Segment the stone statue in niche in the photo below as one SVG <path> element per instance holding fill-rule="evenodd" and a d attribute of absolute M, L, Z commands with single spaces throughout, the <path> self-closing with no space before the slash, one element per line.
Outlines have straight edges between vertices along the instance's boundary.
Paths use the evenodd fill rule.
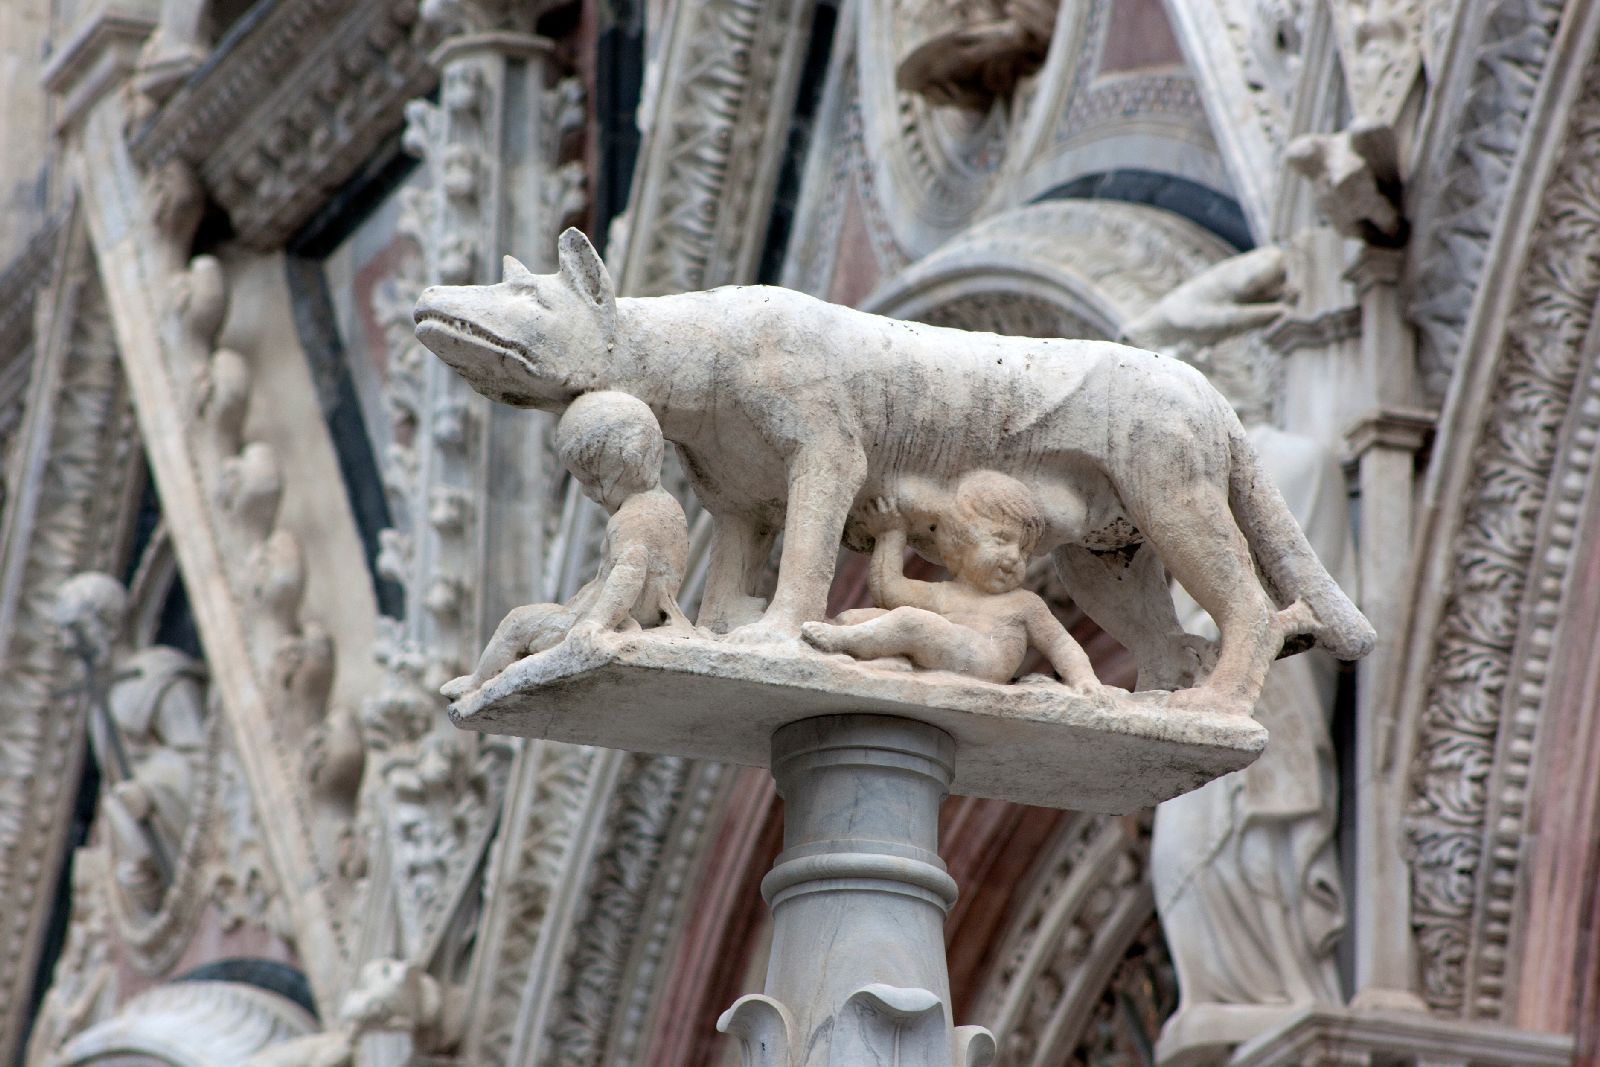
<path fill-rule="evenodd" d="M 1341 1004 L 1334 954 L 1345 917 L 1336 851 L 1337 777 L 1329 730 L 1337 679 L 1336 664 L 1323 652 L 1275 662 L 1267 674 L 1255 715 L 1268 729 L 1272 741 L 1255 764 L 1158 805 L 1149 865 L 1158 909 L 1180 984 L 1180 1009 L 1167 1023 L 1157 1048 L 1162 1065 L 1223 1062 L 1232 1047 L 1270 1028 L 1310 1004 Z M 1225 261 L 1182 286 L 1127 327 L 1130 340 L 1173 351 L 1206 367 L 1238 411 L 1263 461 L 1322 562 L 1343 581 L 1353 564 L 1344 480 L 1335 455 L 1319 442 L 1270 426 L 1270 379 L 1252 352 L 1253 338 L 1194 329 L 1211 308 L 1227 307 L 1241 285 L 1283 284 L 1283 255 L 1276 249 L 1265 249 Z M 1180 589 L 1180 613 L 1190 629 L 1215 635 L 1213 620 Z"/>
<path fill-rule="evenodd" d="M 200 664 L 179 650 L 157 646 L 133 652 L 121 646 L 128 595 L 121 584 L 105 574 L 82 573 L 65 582 L 58 593 L 56 620 L 68 649 L 83 663 L 92 704 L 89 735 L 106 784 L 100 812 L 108 827 L 116 883 L 133 903 L 146 912 L 157 911 L 174 876 L 191 809 L 206 737 L 204 671 Z"/>
<path fill-rule="evenodd" d="M 1249 714 L 1269 666 L 1288 641 L 1317 642 L 1344 659 L 1361 657 L 1375 642 L 1373 630 L 1324 569 L 1288 511 L 1229 404 L 1197 371 L 1174 359 L 1112 342 L 1001 337 L 886 319 L 774 287 L 737 287 L 645 299 L 617 299 L 605 267 L 583 234 L 570 229 L 561 236 L 558 273 L 537 277 L 508 256 L 504 282 L 483 286 L 434 286 L 423 293 L 415 313 L 418 337 L 490 400 L 561 412 L 587 393 L 618 390 L 644 402 L 676 445 L 692 486 L 714 520 L 712 550 L 699 624 L 744 643 L 794 642 L 804 622 L 822 620 L 840 542 L 864 546 L 869 504 L 914 481 L 948 493 L 970 471 L 992 469 L 1022 481 L 1037 499 L 1042 521 L 1037 551 L 1051 551 L 1077 603 L 1139 658 L 1141 688 L 1172 689 L 1192 684 L 1207 661 L 1178 623 L 1166 582 L 1169 571 L 1217 621 L 1221 632 L 1213 665 L 1197 689 L 1169 697 L 1169 704 Z M 754 584 L 781 529 L 783 540 L 776 591 L 758 620 Z M 913 548 L 942 563 L 935 540 L 915 522 L 906 531 Z M 1236 310 L 1236 319 L 1264 325 L 1282 310 L 1272 304 Z"/>
<path fill-rule="evenodd" d="M 472 674 L 450 681 L 441 690 L 452 701 L 473 690 L 523 656 L 547 650 L 572 635 L 586 635 L 623 629 L 662 628 L 680 635 L 694 632 L 676 601 L 688 558 L 687 520 L 680 503 L 659 484 L 665 443 L 656 417 L 644 402 L 624 392 L 595 392 L 581 396 L 568 407 L 556 429 L 557 454 L 588 496 L 610 513 L 600 573 L 565 604 L 534 604 L 513 609 L 500 623 Z"/>
<path fill-rule="evenodd" d="M 901 62 L 895 75 L 898 88 L 924 96 L 933 105 L 983 110 L 996 100 L 1010 97 L 1022 79 L 1036 72 L 1044 62 L 1058 15 L 1060 0 L 1006 0 L 1002 3 L 977 3 L 960 5 L 961 22 L 952 28 L 937 32 L 912 50 Z"/>
<path fill-rule="evenodd" d="M 1070 688 L 1089 693 L 1100 688 L 1087 656 L 1038 594 L 1020 587 L 1044 523 L 1030 489 L 1017 480 L 993 471 L 976 471 L 963 477 L 932 523 L 938 550 L 952 574 L 952 581 L 932 583 L 907 578 L 903 572 L 907 522 L 894 501 L 881 498 L 868 513 L 867 530 L 875 537 L 869 583 L 876 608 L 850 610 L 831 623 L 807 622 L 801 627 L 804 640 L 823 651 L 845 653 L 859 659 L 904 657 L 923 669 L 947 670 L 1003 685 L 1013 680 L 1031 647 L 1043 653 Z"/>

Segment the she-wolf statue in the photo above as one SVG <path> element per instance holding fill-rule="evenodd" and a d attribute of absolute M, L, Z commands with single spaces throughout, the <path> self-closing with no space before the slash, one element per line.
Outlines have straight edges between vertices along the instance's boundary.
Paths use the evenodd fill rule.
<path fill-rule="evenodd" d="M 918 500 L 942 499 L 969 470 L 992 469 L 1019 479 L 1036 493 L 1045 521 L 1037 551 L 1051 551 L 1078 604 L 1136 655 L 1142 688 L 1176 688 L 1190 683 L 1199 660 L 1172 607 L 1167 571 L 1212 615 L 1221 633 L 1214 666 L 1200 688 L 1173 695 L 1176 703 L 1249 714 L 1269 666 L 1290 638 L 1311 639 L 1342 659 L 1359 658 L 1375 643 L 1371 626 L 1322 567 L 1263 468 L 1232 408 L 1199 372 L 1172 358 L 1106 341 L 1014 338 L 891 320 L 776 287 L 738 286 L 652 298 L 617 298 L 605 267 L 585 236 L 571 228 L 559 238 L 559 271 L 537 277 L 509 256 L 497 285 L 429 287 L 416 306 L 417 337 L 488 399 L 557 413 L 582 394 L 610 389 L 636 395 L 653 410 L 715 524 L 700 624 L 750 643 L 796 639 L 803 622 L 822 619 L 841 538 L 864 545 L 866 509 L 878 497 L 897 501 L 918 550 L 935 559 L 931 529 L 941 508 L 919 508 Z M 757 621 L 753 589 L 779 530 L 784 534 L 776 590 Z"/>

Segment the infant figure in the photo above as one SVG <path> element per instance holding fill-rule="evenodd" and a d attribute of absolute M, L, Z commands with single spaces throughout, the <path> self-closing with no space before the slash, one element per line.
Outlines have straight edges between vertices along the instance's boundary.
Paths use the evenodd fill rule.
<path fill-rule="evenodd" d="M 609 512 L 600 572 L 565 604 L 531 604 L 514 609 L 501 621 L 472 674 L 447 682 L 440 690 L 451 701 L 461 698 L 525 655 L 548 650 L 572 635 L 661 627 L 688 635 L 694 628 L 675 602 L 688 558 L 687 521 L 680 503 L 659 484 L 665 441 L 651 408 L 633 396 L 618 392 L 595 392 L 580 397 L 569 406 L 555 430 L 558 457 L 578 481 L 585 495 Z"/>
<path fill-rule="evenodd" d="M 803 638 L 818 649 L 864 659 L 901 656 L 923 669 L 952 671 L 999 684 L 1011 683 L 1031 647 L 1041 651 L 1069 688 L 1087 694 L 1100 688 L 1086 654 L 1036 593 L 1021 587 L 1044 524 L 1032 491 L 1014 478 L 986 469 L 963 476 L 940 513 L 934 535 L 936 550 L 953 577 L 951 581 L 930 583 L 904 577 L 905 523 L 892 499 L 880 498 L 873 504 L 868 525 L 876 540 L 870 564 L 870 591 L 881 610 L 867 609 L 843 613 L 837 623 L 804 623 Z"/>

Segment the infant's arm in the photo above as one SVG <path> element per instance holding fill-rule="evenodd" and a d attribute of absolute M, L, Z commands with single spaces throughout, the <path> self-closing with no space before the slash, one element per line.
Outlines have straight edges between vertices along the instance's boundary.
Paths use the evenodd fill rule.
<path fill-rule="evenodd" d="M 628 545 L 613 562 L 604 584 L 597 591 L 592 603 L 574 625 L 572 632 L 582 631 L 588 633 L 615 630 L 630 614 L 638 602 L 647 580 L 650 550 L 647 545 L 635 542 Z"/>
<path fill-rule="evenodd" d="M 1030 644 L 1044 654 L 1066 685 L 1079 692 L 1095 692 L 1100 686 L 1088 657 L 1081 647 L 1049 609 L 1044 600 L 1035 593 L 1023 591 L 1028 601 L 1024 618 Z"/>
<path fill-rule="evenodd" d="M 942 613 L 943 602 L 936 583 L 929 583 L 904 577 L 904 557 L 906 545 L 906 536 L 903 526 L 895 525 L 875 531 L 875 542 L 869 570 L 869 587 L 874 601 L 880 608 L 915 607 Z"/>

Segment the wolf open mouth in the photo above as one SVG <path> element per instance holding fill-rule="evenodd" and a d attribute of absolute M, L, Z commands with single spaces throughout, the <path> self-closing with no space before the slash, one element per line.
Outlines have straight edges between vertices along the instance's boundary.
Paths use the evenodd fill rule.
<path fill-rule="evenodd" d="M 430 310 L 418 315 L 417 324 L 419 334 L 424 327 L 436 329 L 450 336 L 456 341 L 492 350 L 499 355 L 516 359 L 530 371 L 534 370 L 534 363 L 527 351 L 520 346 L 499 336 L 471 321 Z"/>

